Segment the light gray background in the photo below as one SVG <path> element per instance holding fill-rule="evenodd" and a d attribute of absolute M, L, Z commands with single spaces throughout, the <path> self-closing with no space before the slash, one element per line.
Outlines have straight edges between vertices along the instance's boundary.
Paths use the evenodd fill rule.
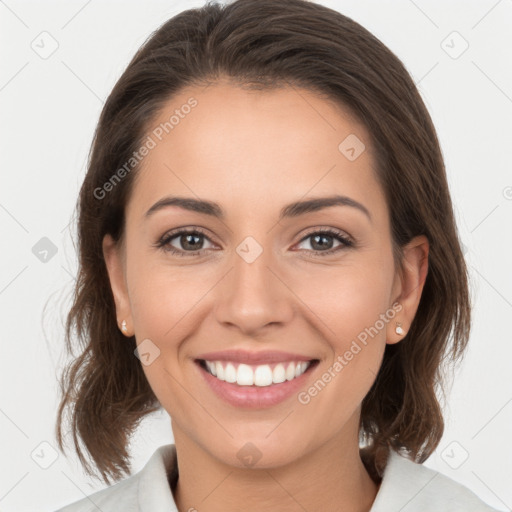
<path fill-rule="evenodd" d="M 0 226 L 2 237 L 0 288 L 2 355 L 0 362 L 0 511 L 54 510 L 105 486 L 84 476 L 73 454 L 55 454 L 54 423 L 58 400 L 56 374 L 64 364 L 63 324 L 76 269 L 76 258 L 68 225 L 84 173 L 87 154 L 103 102 L 140 44 L 165 20 L 184 9 L 202 5 L 202 1 L 87 1 L 37 2 L 0 0 L 0 67 L 1 149 Z M 459 227 L 471 273 L 475 309 L 470 349 L 452 387 L 446 412 L 446 431 L 438 449 L 425 464 L 466 485 L 489 504 L 503 511 L 512 508 L 512 447 L 509 441 L 512 423 L 512 343 L 509 324 L 512 313 L 512 275 L 510 265 L 512 249 L 512 174 L 511 170 L 512 110 L 512 0 L 452 1 L 401 0 L 325 1 L 319 2 L 350 16 L 374 33 L 400 57 L 415 80 L 434 120 L 442 144 Z M 143 422 L 133 441 L 133 471 L 139 470 L 159 445 L 173 442 L 168 414 L 163 411 Z M 31 250 L 44 236 L 51 240 L 58 252 L 44 263 Z M 52 37 L 59 45 L 51 56 L 39 55 L 52 48 Z"/>

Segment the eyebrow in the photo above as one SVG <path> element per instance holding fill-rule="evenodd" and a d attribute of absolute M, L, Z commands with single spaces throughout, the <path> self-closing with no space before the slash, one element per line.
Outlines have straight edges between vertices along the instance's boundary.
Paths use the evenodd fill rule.
<path fill-rule="evenodd" d="M 349 197 L 341 195 L 334 195 L 326 197 L 308 199 L 291 203 L 281 209 L 279 219 L 294 218 L 304 214 L 321 210 L 325 208 L 336 206 L 347 206 L 355 208 L 365 214 L 371 222 L 372 218 L 370 212 L 364 205 Z M 173 196 L 167 196 L 158 201 L 146 212 L 145 217 L 149 217 L 159 210 L 169 206 L 177 206 L 186 210 L 195 212 L 215 217 L 215 218 L 224 219 L 225 215 L 220 205 L 211 201 L 185 197 Z"/>

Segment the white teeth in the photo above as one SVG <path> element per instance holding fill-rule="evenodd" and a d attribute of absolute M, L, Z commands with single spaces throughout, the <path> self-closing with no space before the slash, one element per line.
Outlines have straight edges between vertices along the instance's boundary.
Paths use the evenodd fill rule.
<path fill-rule="evenodd" d="M 221 363 L 220 362 L 216 362 L 215 364 L 216 368 L 216 377 L 220 379 L 221 380 L 225 380 L 224 375 L 224 369 Z"/>
<path fill-rule="evenodd" d="M 288 380 L 292 380 L 295 376 L 296 371 L 296 367 L 293 363 L 289 363 L 286 370 L 286 379 Z"/>
<path fill-rule="evenodd" d="M 254 372 L 254 381 L 255 385 L 260 386 L 270 386 L 273 382 L 273 372 L 269 365 L 264 365 L 260 366 L 257 366 Z"/>
<path fill-rule="evenodd" d="M 264 387 L 280 383 L 291 380 L 298 377 L 304 373 L 311 363 L 303 361 L 299 362 L 278 363 L 272 371 L 270 365 L 260 365 L 252 366 L 240 363 L 237 368 L 232 362 L 210 361 L 205 361 L 208 371 L 213 375 L 219 379 L 231 383 L 235 383 L 241 386 L 250 386 L 254 385 Z"/>
<path fill-rule="evenodd" d="M 212 373 L 215 377 L 216 375 L 216 365 L 213 363 L 209 361 L 205 361 L 206 364 L 211 374 Z"/>
<path fill-rule="evenodd" d="M 285 381 L 286 379 L 286 372 L 283 364 L 280 363 L 274 368 L 273 373 L 273 382 L 276 383 L 281 383 Z"/>
<path fill-rule="evenodd" d="M 252 369 L 249 365 L 239 364 L 237 372 L 237 377 L 236 382 L 240 385 L 254 385 L 254 373 Z"/>
<path fill-rule="evenodd" d="M 295 377 L 297 377 L 301 374 L 303 373 L 302 362 L 298 364 L 295 370 Z"/>
<path fill-rule="evenodd" d="M 232 363 L 228 363 L 226 366 L 224 374 L 225 380 L 227 382 L 231 383 L 235 383 L 237 380 L 237 371 L 235 367 Z"/>

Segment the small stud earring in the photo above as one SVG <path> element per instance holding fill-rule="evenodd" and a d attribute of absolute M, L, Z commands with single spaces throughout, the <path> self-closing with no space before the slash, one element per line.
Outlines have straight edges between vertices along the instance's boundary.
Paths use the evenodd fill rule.
<path fill-rule="evenodd" d="M 127 331 L 127 327 L 126 322 L 127 321 L 123 320 L 121 326 L 121 330 L 125 333 Z"/>
<path fill-rule="evenodd" d="M 395 329 L 396 334 L 401 335 L 405 334 L 404 333 L 404 331 L 402 327 L 401 326 L 402 324 L 397 322 L 397 325 Z"/>

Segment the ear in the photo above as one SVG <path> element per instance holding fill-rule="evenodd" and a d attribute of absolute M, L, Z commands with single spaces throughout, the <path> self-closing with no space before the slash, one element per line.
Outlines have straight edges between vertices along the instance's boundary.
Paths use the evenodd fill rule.
<path fill-rule="evenodd" d="M 428 265 L 429 243 L 426 235 L 421 235 L 412 239 L 403 249 L 403 272 L 397 272 L 393 288 L 393 305 L 397 302 L 401 305 L 401 309 L 395 308 L 396 313 L 394 318 L 387 325 L 387 335 L 386 339 L 388 344 L 392 344 L 397 343 L 403 339 L 409 330 L 417 311 L 428 271 Z M 403 330 L 402 334 L 396 333 L 397 322 L 400 323 Z"/>
<path fill-rule="evenodd" d="M 125 262 L 122 245 L 115 242 L 108 233 L 103 239 L 102 246 L 104 259 L 105 261 L 116 308 L 117 323 L 123 334 L 128 337 L 133 336 L 133 325 L 130 305 L 125 276 Z M 123 319 L 126 323 L 126 330 L 121 329 Z"/>

